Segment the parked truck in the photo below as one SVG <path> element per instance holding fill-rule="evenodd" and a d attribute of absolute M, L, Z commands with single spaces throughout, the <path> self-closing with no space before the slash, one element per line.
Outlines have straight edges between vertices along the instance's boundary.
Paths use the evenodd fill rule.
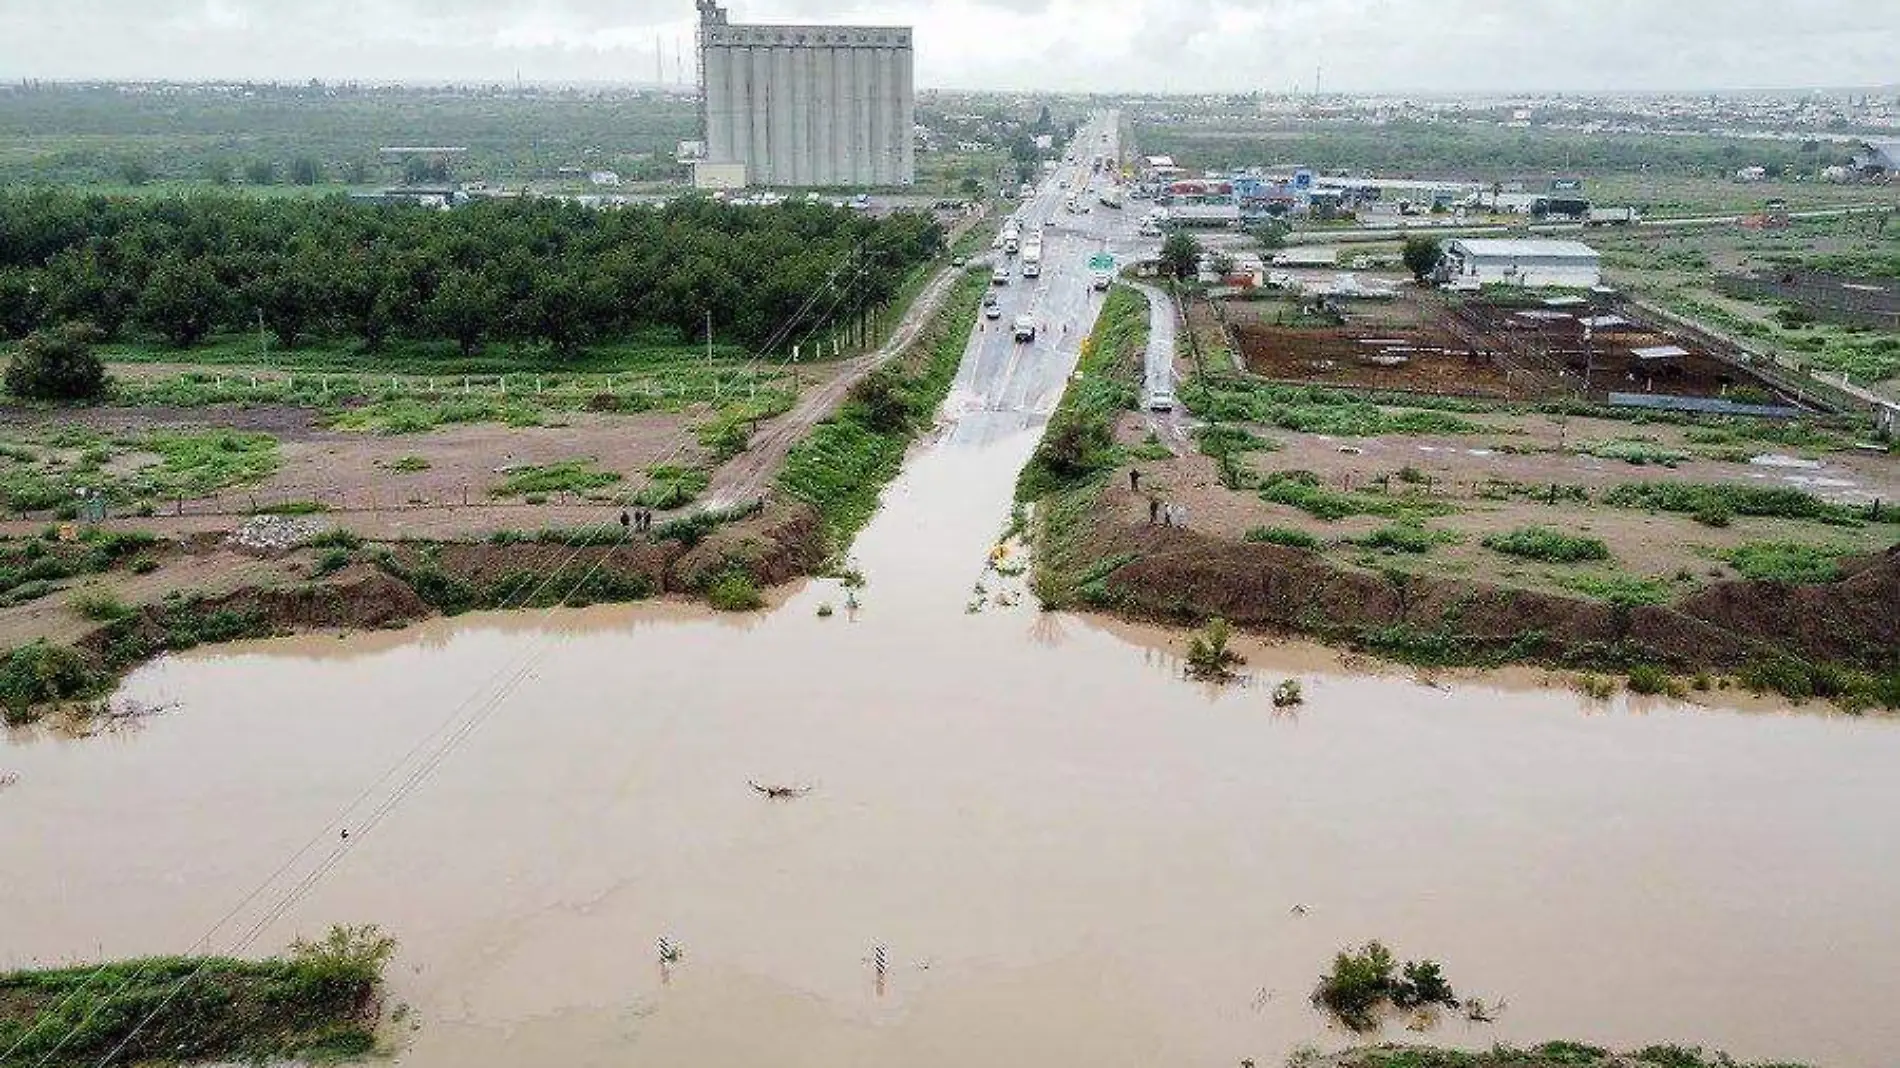
<path fill-rule="evenodd" d="M 1583 224 L 1588 227 L 1621 226 L 1633 225 L 1640 221 L 1640 213 L 1634 207 L 1622 207 L 1606 208 L 1592 207 Z"/>

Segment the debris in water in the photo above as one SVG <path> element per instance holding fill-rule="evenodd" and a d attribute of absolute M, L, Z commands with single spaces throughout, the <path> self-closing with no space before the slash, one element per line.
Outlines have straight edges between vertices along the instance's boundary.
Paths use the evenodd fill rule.
<path fill-rule="evenodd" d="M 1309 910 L 1306 905 L 1296 903 L 1290 910 L 1292 914 L 1302 916 L 1307 915 Z"/>
<path fill-rule="evenodd" d="M 811 789 L 810 785 L 792 786 L 762 784 L 753 780 L 748 780 L 750 786 L 757 792 L 766 797 L 776 800 L 791 799 L 804 796 L 809 793 Z"/>
<path fill-rule="evenodd" d="M 1494 1006 L 1487 1006 L 1481 999 L 1471 998 L 1464 1005 L 1467 1019 L 1473 1022 L 1484 1023 L 1494 1023 L 1497 1015 L 1501 1014 L 1506 1007 L 1506 1002 L 1501 1000 Z"/>
<path fill-rule="evenodd" d="M 9 772 L 7 773 L 0 773 L 0 791 L 4 791 L 18 782 L 18 774 Z"/>
<path fill-rule="evenodd" d="M 1272 692 L 1272 701 L 1275 708 L 1284 708 L 1296 706 L 1303 703 L 1303 694 L 1301 685 L 1297 679 L 1287 679 L 1278 684 Z"/>

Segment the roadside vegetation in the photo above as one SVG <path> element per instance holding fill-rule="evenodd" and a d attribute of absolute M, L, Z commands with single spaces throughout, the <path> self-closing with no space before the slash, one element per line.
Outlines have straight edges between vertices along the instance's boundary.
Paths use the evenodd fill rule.
<path fill-rule="evenodd" d="M 1378 1027 L 1381 1015 L 1392 1009 L 1406 1010 L 1434 1006 L 1457 1008 L 1462 1006 L 1435 960 L 1406 961 L 1401 968 L 1389 949 L 1376 940 L 1354 950 L 1344 950 L 1337 954 L 1331 971 L 1322 976 L 1311 1000 L 1352 1031 L 1365 1032 Z"/>
<path fill-rule="evenodd" d="M 829 552 L 840 555 L 875 511 L 883 487 L 897 472 L 910 442 L 931 424 L 954 379 L 988 283 L 987 272 L 969 271 L 959 278 L 932 319 L 903 353 L 859 382 L 837 414 L 819 423 L 807 438 L 793 447 L 775 485 L 788 495 L 811 505 L 821 517 Z"/>
<path fill-rule="evenodd" d="M 333 928 L 321 942 L 297 942 L 285 956 L 261 961 L 172 957 L 0 974 L 0 1046 L 19 1058 L 18 1063 L 68 1068 L 108 1063 L 143 1064 L 300 1060 L 322 1062 L 360 1058 L 374 1051 L 384 970 L 397 945 L 373 926 Z"/>
<path fill-rule="evenodd" d="M 1124 462 L 1124 455 L 1113 443 L 1113 422 L 1120 413 L 1134 409 L 1139 401 L 1137 383 L 1148 341 L 1146 296 L 1129 286 L 1112 287 L 1084 344 L 1077 368 L 1033 455 L 1017 481 L 1017 499 L 1031 501 L 1100 477 Z"/>

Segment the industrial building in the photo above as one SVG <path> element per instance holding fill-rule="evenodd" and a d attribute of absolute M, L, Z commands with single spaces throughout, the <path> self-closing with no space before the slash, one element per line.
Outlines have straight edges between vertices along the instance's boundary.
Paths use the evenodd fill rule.
<path fill-rule="evenodd" d="M 1460 288 L 1494 285 L 1534 287 L 1591 288 L 1601 284 L 1601 258 L 1599 252 L 1577 241 L 1537 239 L 1456 239 L 1446 245 L 1442 273 L 1448 284 Z"/>
<path fill-rule="evenodd" d="M 699 0 L 699 50 L 705 157 L 695 168 L 697 179 L 729 186 L 742 165 L 744 185 L 781 187 L 904 186 L 914 182 L 914 98 L 912 32 L 908 26 L 732 25 L 717 0 Z"/>

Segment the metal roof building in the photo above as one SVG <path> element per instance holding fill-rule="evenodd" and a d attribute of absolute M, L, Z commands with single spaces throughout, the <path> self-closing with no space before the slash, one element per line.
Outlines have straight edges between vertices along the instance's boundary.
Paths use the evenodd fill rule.
<path fill-rule="evenodd" d="M 1445 276 L 1453 283 L 1534 287 L 1593 288 L 1601 283 L 1601 256 L 1595 249 L 1576 241 L 1544 239 L 1457 239 L 1448 243 L 1445 253 Z"/>

